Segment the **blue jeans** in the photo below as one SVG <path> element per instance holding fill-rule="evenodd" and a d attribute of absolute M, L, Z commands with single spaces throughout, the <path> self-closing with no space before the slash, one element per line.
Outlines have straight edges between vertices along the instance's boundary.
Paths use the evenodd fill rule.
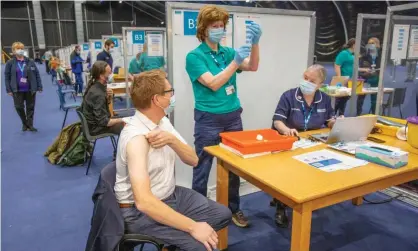
<path fill-rule="evenodd" d="M 199 161 L 197 166 L 193 170 L 193 178 L 192 189 L 205 196 L 207 196 L 207 185 L 213 161 L 213 156 L 204 151 L 204 147 L 216 145 L 220 144 L 220 138 L 219 134 L 223 132 L 239 131 L 243 130 L 242 122 L 241 118 L 242 108 L 241 108 L 233 112 L 225 114 L 216 114 L 200 111 L 195 109 L 194 113 L 195 127 L 194 137 L 195 139 L 195 148 Z M 240 178 L 235 174 L 229 171 L 229 207 L 233 214 L 239 211 L 240 198 L 239 196 Z"/>
<path fill-rule="evenodd" d="M 75 89 L 76 93 L 82 93 L 83 89 L 83 82 L 82 73 L 74 73 L 75 77 Z"/>

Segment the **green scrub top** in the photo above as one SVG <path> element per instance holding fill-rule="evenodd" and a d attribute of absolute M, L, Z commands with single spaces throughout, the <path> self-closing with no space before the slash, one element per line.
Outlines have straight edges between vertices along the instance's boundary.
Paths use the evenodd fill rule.
<path fill-rule="evenodd" d="M 146 71 L 148 71 L 156 69 L 160 69 L 164 67 L 165 63 L 164 57 L 158 56 L 148 56 L 148 54 L 147 52 L 143 52 L 140 57 L 139 63 L 141 72 Z"/>
<path fill-rule="evenodd" d="M 340 66 L 341 70 L 341 76 L 347 76 L 350 78 L 352 78 L 353 72 L 354 56 L 352 52 L 347 49 L 345 49 L 338 54 L 335 61 L 335 64 Z"/>
<path fill-rule="evenodd" d="M 186 70 L 192 83 L 195 100 L 195 109 L 216 114 L 223 114 L 235 111 L 241 107 L 239 99 L 237 95 L 236 72 L 232 75 L 228 82 L 216 91 L 214 91 L 202 84 L 198 81 L 199 77 L 205 73 L 208 72 L 215 76 L 228 66 L 234 59 L 235 55 L 235 51 L 233 48 L 225 47 L 218 45 L 218 52 L 213 51 L 204 41 L 195 49 L 188 53 L 186 57 Z M 235 91 L 231 93 L 231 88 L 233 87 Z"/>
<path fill-rule="evenodd" d="M 128 70 L 130 74 L 139 74 L 141 72 L 140 68 L 140 64 L 136 57 L 134 58 L 130 61 L 129 68 L 129 70 Z"/>

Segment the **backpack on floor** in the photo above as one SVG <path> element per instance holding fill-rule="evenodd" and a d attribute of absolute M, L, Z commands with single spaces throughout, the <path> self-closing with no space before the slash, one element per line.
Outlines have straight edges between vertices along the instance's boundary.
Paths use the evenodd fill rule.
<path fill-rule="evenodd" d="M 81 122 L 76 122 L 64 128 L 57 137 L 54 142 L 47 150 L 44 155 L 48 158 L 48 160 L 51 164 L 58 165 L 72 166 L 82 164 L 85 162 L 85 158 L 88 152 L 91 152 L 91 146 L 89 142 L 85 138 L 82 132 Z"/>

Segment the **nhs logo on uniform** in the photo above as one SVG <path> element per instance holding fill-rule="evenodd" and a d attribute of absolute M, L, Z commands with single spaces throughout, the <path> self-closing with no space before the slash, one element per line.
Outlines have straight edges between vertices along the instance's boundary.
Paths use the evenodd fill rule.
<path fill-rule="evenodd" d="M 186 11 L 185 10 L 183 14 L 184 18 L 184 35 L 196 35 L 197 29 L 197 20 L 198 12 Z"/>

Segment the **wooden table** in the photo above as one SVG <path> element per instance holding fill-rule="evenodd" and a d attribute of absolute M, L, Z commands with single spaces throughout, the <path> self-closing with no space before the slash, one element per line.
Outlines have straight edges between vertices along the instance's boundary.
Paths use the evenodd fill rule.
<path fill-rule="evenodd" d="M 374 134 L 373 137 L 383 139 L 389 145 L 412 151 L 409 156 L 409 164 L 399 169 L 393 169 L 371 163 L 364 166 L 327 173 L 300 162 L 292 157 L 308 152 L 320 150 L 327 148 L 325 144 L 320 145 L 306 149 L 298 149 L 250 159 L 244 159 L 218 146 L 206 147 L 206 151 L 217 158 L 217 201 L 226 206 L 228 205 L 228 181 L 229 171 L 231 171 L 287 205 L 293 209 L 291 251 L 308 251 L 310 244 L 311 220 L 313 211 L 351 199 L 354 205 L 362 205 L 362 196 L 399 184 L 418 179 L 418 149 L 412 149 L 407 143 L 388 136 Z M 219 231 L 219 247 L 222 251 L 228 247 L 228 228 Z M 329 129 L 309 131 L 309 134 L 323 132 Z M 309 135 L 303 132 L 301 136 Z"/>
<path fill-rule="evenodd" d="M 125 94 L 126 92 L 126 82 L 120 82 L 118 83 L 112 83 L 107 85 L 107 88 L 112 89 L 114 94 Z M 114 115 L 113 101 L 113 97 L 110 101 L 109 106 L 109 110 L 112 116 Z M 131 85 L 131 82 L 129 82 L 129 85 Z"/>
<path fill-rule="evenodd" d="M 392 115 L 391 114 L 391 110 L 393 106 L 394 97 L 393 92 L 394 94 L 394 88 L 384 88 L 384 93 L 386 94 L 390 94 L 389 99 L 388 116 Z M 347 89 L 349 92 L 348 94 L 344 93 L 345 94 L 333 94 L 327 93 L 327 95 L 331 97 L 331 103 L 333 108 L 335 108 L 335 99 L 337 98 L 346 97 L 350 97 L 351 95 L 351 88 L 347 88 Z M 363 88 L 362 92 L 356 92 L 357 97 L 358 96 L 362 96 L 372 94 L 377 94 L 378 92 L 376 88 Z"/>

